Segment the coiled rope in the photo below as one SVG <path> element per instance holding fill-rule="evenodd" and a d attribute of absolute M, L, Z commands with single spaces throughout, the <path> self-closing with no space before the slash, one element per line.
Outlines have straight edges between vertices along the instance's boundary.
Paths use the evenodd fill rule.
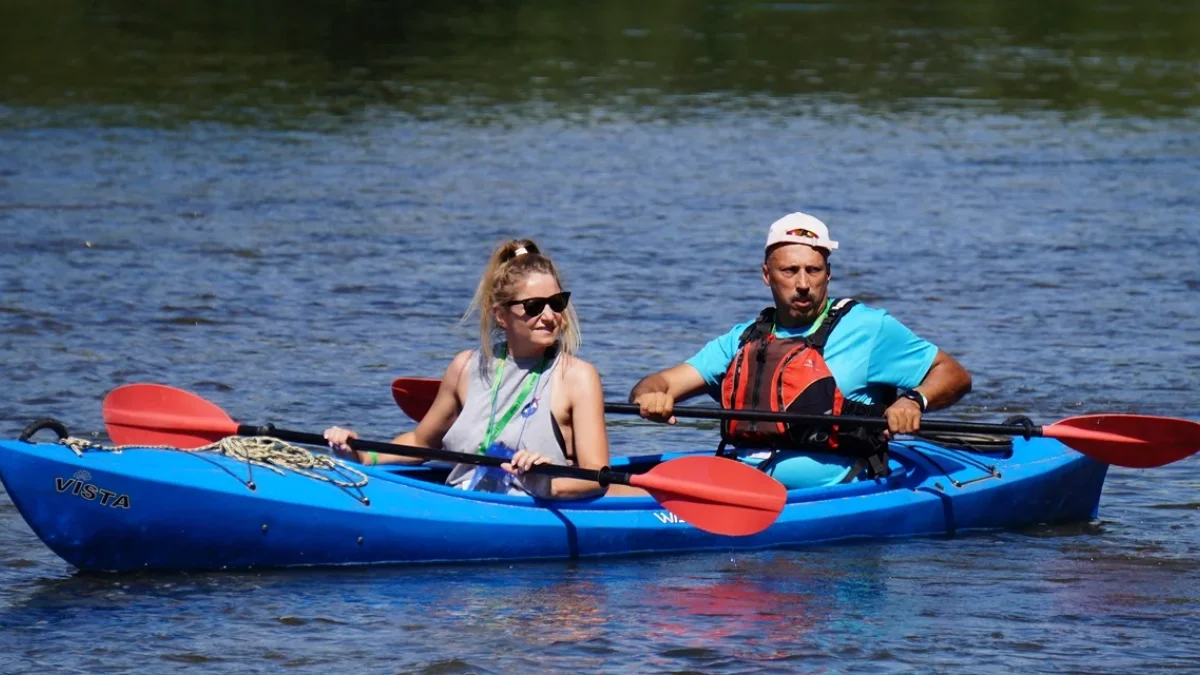
<path fill-rule="evenodd" d="M 20 434 L 20 441 L 31 442 L 31 437 L 40 430 L 49 429 L 56 433 L 59 443 L 67 447 L 81 458 L 86 451 L 102 451 L 118 453 L 131 448 L 173 451 L 196 455 L 203 453 L 219 454 L 239 462 L 268 469 L 283 476 L 289 471 L 345 489 L 356 489 L 364 487 L 368 481 L 367 475 L 341 460 L 325 454 L 319 454 L 268 436 L 255 436 L 251 437 L 231 436 L 214 443 L 195 448 L 178 448 L 170 446 L 127 445 L 107 446 L 87 439 L 70 436 L 65 426 L 57 420 L 47 418 L 34 421 Z M 253 478 L 247 478 L 246 484 L 254 490 Z"/>
<path fill-rule="evenodd" d="M 101 450 L 119 453 L 128 448 L 158 449 L 188 453 L 199 453 L 208 452 L 225 456 L 233 460 L 266 468 L 280 475 L 291 471 L 316 480 L 328 482 L 340 488 L 362 488 L 368 483 L 366 475 L 343 461 L 324 454 L 319 454 L 274 438 L 263 436 L 247 437 L 231 436 L 205 446 L 187 449 L 164 446 L 127 445 L 119 446 L 105 446 L 79 437 L 68 437 L 59 441 L 81 457 L 85 451 Z M 336 475 L 330 475 L 319 471 L 331 472 Z"/>

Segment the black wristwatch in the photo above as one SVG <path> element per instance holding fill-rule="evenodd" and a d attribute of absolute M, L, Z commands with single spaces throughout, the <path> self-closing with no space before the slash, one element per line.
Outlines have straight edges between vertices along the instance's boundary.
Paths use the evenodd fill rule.
<path fill-rule="evenodd" d="M 927 410 L 928 404 L 927 400 L 924 395 L 915 389 L 910 389 L 901 394 L 899 398 L 906 398 L 912 400 L 918 404 L 922 413 L 923 413 Z"/>

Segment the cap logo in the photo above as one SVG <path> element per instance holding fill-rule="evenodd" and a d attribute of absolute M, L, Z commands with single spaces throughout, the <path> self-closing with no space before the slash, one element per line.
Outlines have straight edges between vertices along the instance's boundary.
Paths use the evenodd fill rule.
<path fill-rule="evenodd" d="M 787 236 L 792 236 L 816 239 L 820 239 L 820 237 L 815 233 L 807 229 L 799 228 L 795 229 L 789 230 L 786 233 Z"/>

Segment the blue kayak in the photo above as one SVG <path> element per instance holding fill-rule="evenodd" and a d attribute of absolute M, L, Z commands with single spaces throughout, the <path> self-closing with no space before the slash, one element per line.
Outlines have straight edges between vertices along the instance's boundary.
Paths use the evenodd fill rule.
<path fill-rule="evenodd" d="M 969 451 L 918 440 L 891 443 L 891 474 L 885 478 L 790 492 L 779 520 L 759 534 L 742 537 L 714 535 L 690 526 L 648 497 L 594 498 L 561 502 L 459 490 L 442 485 L 448 466 L 356 466 L 367 478 L 361 487 L 342 485 L 292 471 L 275 472 L 215 453 L 156 449 L 86 450 L 80 455 L 62 444 L 0 441 L 0 476 L 13 502 L 40 540 L 66 561 L 81 570 L 206 570 L 328 565 L 563 559 L 639 554 L 766 549 L 845 540 L 945 534 L 1095 518 L 1107 467 L 1051 439 L 1018 439 L 997 449 Z M 612 468 L 635 473 L 683 453 L 616 458 Z"/>

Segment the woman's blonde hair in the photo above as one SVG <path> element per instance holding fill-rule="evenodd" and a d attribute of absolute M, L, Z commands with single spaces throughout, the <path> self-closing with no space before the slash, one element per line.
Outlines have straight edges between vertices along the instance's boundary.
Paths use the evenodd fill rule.
<path fill-rule="evenodd" d="M 493 342 L 500 329 L 496 324 L 492 309 L 497 305 L 513 300 L 517 285 L 531 273 L 542 273 L 550 275 L 562 290 L 563 285 L 560 275 L 553 261 L 530 239 L 518 239 L 504 242 L 494 250 L 482 275 L 473 298 L 463 318 L 464 323 L 474 310 L 479 312 L 479 332 L 484 364 L 493 360 Z M 569 305 L 563 313 L 563 321 L 558 339 L 559 351 L 567 357 L 577 354 L 581 341 L 578 318 L 573 306 Z"/>

